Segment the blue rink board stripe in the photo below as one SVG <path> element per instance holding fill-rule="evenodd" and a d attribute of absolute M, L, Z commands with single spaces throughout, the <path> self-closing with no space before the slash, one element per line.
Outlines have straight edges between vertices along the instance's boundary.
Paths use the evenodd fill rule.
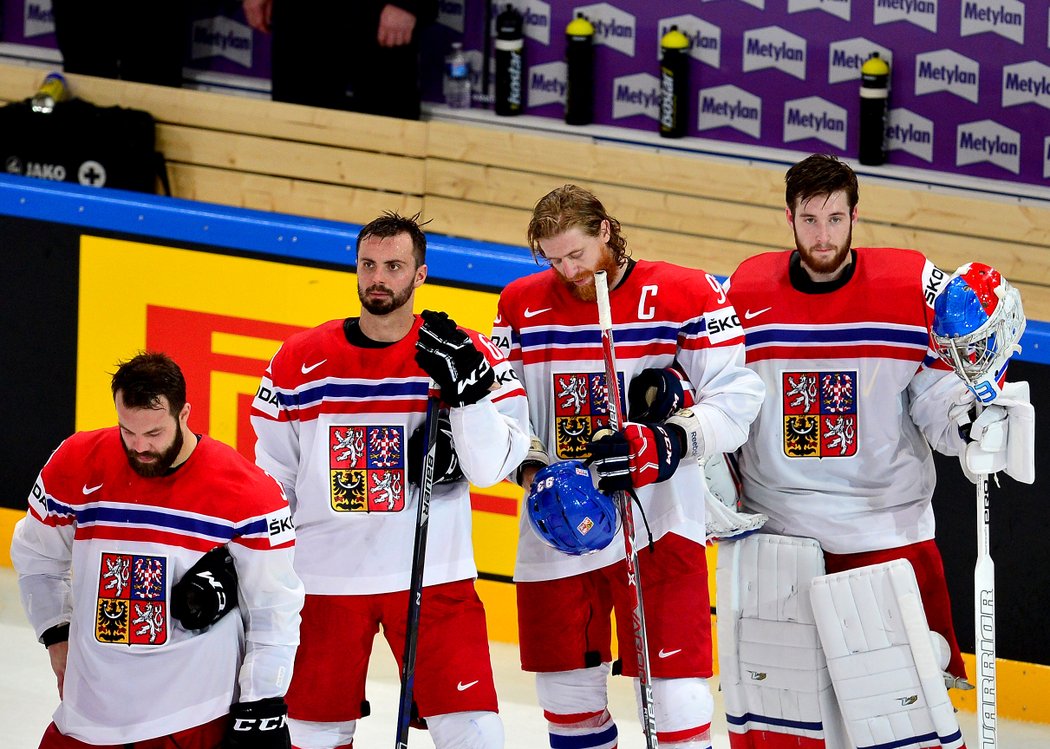
<path fill-rule="evenodd" d="M 278 259 L 318 262 L 353 267 L 355 241 L 361 225 L 218 205 L 112 189 L 101 190 L 73 184 L 0 174 L 0 214 L 99 230 L 273 256 Z M 433 279 L 497 291 L 513 280 L 538 270 L 527 248 L 452 237 L 428 232 L 428 268 Z M 1050 323 L 1030 320 L 1021 342 L 1022 352 L 1017 359 L 1038 364 L 1050 364 Z"/>

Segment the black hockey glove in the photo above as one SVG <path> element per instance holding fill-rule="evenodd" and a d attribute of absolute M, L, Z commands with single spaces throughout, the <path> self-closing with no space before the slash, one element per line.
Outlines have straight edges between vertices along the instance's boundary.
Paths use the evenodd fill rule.
<path fill-rule="evenodd" d="M 415 360 L 419 365 L 441 388 L 443 400 L 451 406 L 461 406 L 477 403 L 487 395 L 496 379 L 492 367 L 466 334 L 445 313 L 426 310 L 421 315 L 425 323 L 420 327 Z"/>
<path fill-rule="evenodd" d="M 291 749 L 290 733 L 287 724 L 287 706 L 282 698 L 269 698 L 252 702 L 231 705 L 230 716 L 231 721 L 222 745 L 222 749 Z"/>
<path fill-rule="evenodd" d="M 171 589 L 171 614 L 186 630 L 198 630 L 215 623 L 236 606 L 238 601 L 237 578 L 232 558 L 226 546 L 218 546 L 201 557 Z"/>
<path fill-rule="evenodd" d="M 589 463 L 593 464 L 598 475 L 598 488 L 605 492 L 622 491 L 664 481 L 671 477 L 677 469 L 684 452 L 680 427 L 659 424 L 645 424 L 627 423 L 621 432 L 613 432 L 607 429 L 600 430 L 588 445 L 591 455 Z"/>
<path fill-rule="evenodd" d="M 461 479 L 465 476 L 461 469 L 458 457 L 453 446 L 451 425 L 448 411 L 443 409 L 438 414 L 437 446 L 435 454 L 434 477 L 434 484 L 452 483 Z M 424 450 L 425 424 L 415 429 L 408 442 L 408 457 L 409 479 L 418 485 L 421 481 L 425 454 Z"/>
<path fill-rule="evenodd" d="M 628 422 L 661 422 L 677 411 L 685 406 L 682 376 L 675 368 L 651 368 L 643 371 L 633 378 L 628 389 Z"/>

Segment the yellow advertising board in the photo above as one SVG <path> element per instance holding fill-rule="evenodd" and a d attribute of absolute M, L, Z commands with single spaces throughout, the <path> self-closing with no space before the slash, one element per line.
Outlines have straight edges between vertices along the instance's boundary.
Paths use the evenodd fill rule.
<path fill-rule="evenodd" d="M 115 423 L 108 381 L 118 362 L 144 349 L 164 350 L 177 360 L 187 376 L 191 428 L 236 447 L 243 454 L 252 459 L 255 439 L 248 419 L 250 403 L 266 365 L 283 340 L 296 331 L 330 320 L 355 314 L 359 308 L 354 273 L 85 235 L 81 238 L 76 430 L 94 429 Z M 506 583 L 513 571 L 520 490 L 507 483 L 473 492 L 475 549 L 479 570 L 488 579 L 479 585 L 489 611 L 490 635 L 497 640 L 516 641 L 513 587 Z M 416 312 L 427 308 L 445 310 L 461 325 L 488 333 L 495 313 L 497 294 L 427 284 L 416 293 Z"/>

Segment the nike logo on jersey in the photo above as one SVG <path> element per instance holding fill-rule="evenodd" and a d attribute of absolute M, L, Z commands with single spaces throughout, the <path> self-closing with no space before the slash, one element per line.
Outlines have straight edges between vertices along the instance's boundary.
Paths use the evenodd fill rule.
<path fill-rule="evenodd" d="M 658 657 L 662 659 L 667 658 L 680 653 L 682 649 L 676 649 L 668 651 L 661 649 L 658 653 Z"/>
<path fill-rule="evenodd" d="M 745 311 L 745 319 L 749 320 L 759 316 L 771 310 L 773 307 L 767 307 L 753 312 L 749 309 Z"/>
<path fill-rule="evenodd" d="M 527 307 L 523 313 L 525 318 L 530 319 L 536 316 L 549 311 L 553 308 L 546 308 L 535 310 L 531 310 Z"/>
<path fill-rule="evenodd" d="M 457 690 L 462 692 L 466 690 L 479 683 L 479 680 L 475 680 L 465 684 L 461 682 L 457 683 Z"/>
<path fill-rule="evenodd" d="M 93 487 L 89 487 L 85 484 L 82 489 L 84 495 L 89 495 L 97 491 L 102 488 L 103 484 L 98 485 Z"/>
<path fill-rule="evenodd" d="M 328 360 L 325 359 L 312 365 L 308 366 L 304 363 L 301 367 L 301 371 L 304 375 L 308 374 L 323 364 Z"/>

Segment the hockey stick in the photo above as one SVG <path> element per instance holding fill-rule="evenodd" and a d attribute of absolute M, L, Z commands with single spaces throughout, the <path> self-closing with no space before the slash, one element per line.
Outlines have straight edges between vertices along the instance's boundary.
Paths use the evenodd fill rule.
<path fill-rule="evenodd" d="M 990 509 L 988 493 L 988 474 L 978 474 L 976 478 L 977 522 L 977 558 L 974 575 L 975 657 L 976 663 L 978 748 L 983 749 L 996 749 L 997 711 L 996 694 L 995 631 L 995 600 L 994 563 L 990 551 Z"/>
<path fill-rule="evenodd" d="M 632 621 L 635 648 L 637 652 L 643 726 L 647 749 L 654 749 L 658 746 L 656 730 L 649 652 L 645 623 L 641 585 L 637 572 L 637 552 L 634 545 L 635 531 L 632 504 L 626 492 L 619 491 L 613 496 L 621 512 L 627 574 L 628 591 L 633 610 Z M 618 432 L 625 421 L 621 409 L 621 397 L 615 359 L 607 275 L 605 271 L 596 271 L 595 276 L 599 322 L 601 334 L 607 391 L 607 409 L 609 428 Z"/>
<path fill-rule="evenodd" d="M 1027 325 L 1020 294 L 995 268 L 979 263 L 968 263 L 958 268 L 934 300 L 934 316 L 931 333 L 937 354 L 962 379 L 977 400 L 977 418 L 981 413 L 981 405 L 995 401 L 1003 392 L 1006 371 L 1010 358 L 1021 351 L 1019 343 Z M 979 749 L 995 749 L 997 724 L 996 706 L 995 607 L 994 565 L 990 551 L 990 507 L 988 495 L 988 464 L 985 471 L 976 474 L 977 526 L 977 559 L 974 572 L 974 645 L 978 694 L 976 698 Z M 1034 480 L 1034 464 L 1024 473 Z M 968 456 L 965 451 L 962 456 L 964 470 L 968 464 Z"/>
<path fill-rule="evenodd" d="M 437 443 L 439 398 L 432 394 L 437 386 L 432 380 L 428 386 L 428 394 L 425 421 L 425 450 L 422 475 L 420 481 L 409 595 L 405 642 L 402 663 L 401 684 L 395 749 L 407 749 L 413 699 L 416 654 L 420 619 L 425 559 L 429 521 L 429 508 L 434 482 L 434 471 Z"/>

